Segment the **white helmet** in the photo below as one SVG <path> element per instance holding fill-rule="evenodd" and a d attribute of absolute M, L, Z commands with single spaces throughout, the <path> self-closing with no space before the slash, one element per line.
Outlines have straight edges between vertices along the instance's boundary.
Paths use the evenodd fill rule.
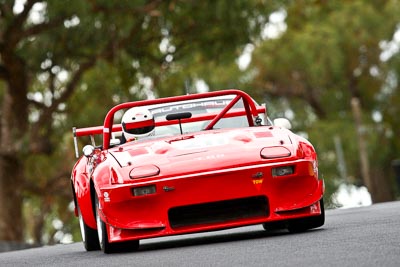
<path fill-rule="evenodd" d="M 143 137 L 154 135 L 155 129 L 154 131 L 155 126 L 154 117 L 148 109 L 141 107 L 133 107 L 125 112 L 122 118 L 121 122 L 124 136 L 127 141 L 133 139 L 139 139 Z"/>

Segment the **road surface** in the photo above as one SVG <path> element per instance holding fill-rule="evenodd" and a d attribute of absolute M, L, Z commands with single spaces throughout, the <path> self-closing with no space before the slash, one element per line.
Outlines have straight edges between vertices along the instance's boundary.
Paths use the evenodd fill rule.
<path fill-rule="evenodd" d="M 396 267 L 400 266 L 400 201 L 359 208 L 331 210 L 326 211 L 326 224 L 321 228 L 298 234 L 290 234 L 286 231 L 268 233 L 259 225 L 215 232 L 142 240 L 140 250 L 136 252 L 106 255 L 99 251 L 91 252 L 86 252 L 82 244 L 78 243 L 37 248 L 10 252 L 0 253 L 0 266 L 191 266 L 248 266 L 330 266 L 365 266 Z"/>

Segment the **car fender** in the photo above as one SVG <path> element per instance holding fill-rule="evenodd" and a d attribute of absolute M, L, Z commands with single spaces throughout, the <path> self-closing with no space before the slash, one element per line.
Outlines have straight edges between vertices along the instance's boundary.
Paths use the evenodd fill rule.
<path fill-rule="evenodd" d="M 72 177 L 71 176 L 72 181 L 73 189 L 75 200 L 75 205 L 77 205 L 79 205 L 82 216 L 85 223 L 92 228 L 95 229 L 97 228 L 94 214 L 91 193 L 91 183 L 89 175 L 90 175 L 87 170 L 87 166 L 88 158 L 82 156 L 74 167 Z M 75 213 L 77 216 L 77 207 L 75 206 Z"/>

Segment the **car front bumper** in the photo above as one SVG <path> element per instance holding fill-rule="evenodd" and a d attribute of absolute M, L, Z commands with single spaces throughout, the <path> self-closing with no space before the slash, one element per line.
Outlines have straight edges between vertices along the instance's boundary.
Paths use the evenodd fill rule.
<path fill-rule="evenodd" d="M 214 230 L 278 221 L 283 221 L 301 217 L 316 216 L 321 214 L 320 200 L 324 191 L 324 181 L 318 178 L 312 161 L 305 160 L 264 164 L 209 171 L 201 173 L 170 177 L 160 177 L 138 181 L 134 183 L 97 188 L 100 201 L 100 214 L 103 220 L 108 226 L 109 242 L 115 242 L 205 231 Z M 294 166 L 294 174 L 272 177 L 272 169 L 280 166 Z M 140 196 L 134 196 L 134 188 L 152 187 L 156 190 Z"/>

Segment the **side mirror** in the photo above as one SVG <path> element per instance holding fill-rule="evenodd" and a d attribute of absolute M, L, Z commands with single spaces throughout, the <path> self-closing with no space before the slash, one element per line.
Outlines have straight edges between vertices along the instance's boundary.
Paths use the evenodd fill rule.
<path fill-rule="evenodd" d="M 87 145 L 83 147 L 83 152 L 84 156 L 88 157 L 92 157 L 94 153 L 94 148 L 95 150 L 94 146 L 90 145 Z"/>
<path fill-rule="evenodd" d="M 284 118 L 276 118 L 278 119 L 274 119 L 273 122 L 274 126 L 285 128 L 290 130 L 292 126 L 291 125 L 290 121 L 288 119 Z"/>

